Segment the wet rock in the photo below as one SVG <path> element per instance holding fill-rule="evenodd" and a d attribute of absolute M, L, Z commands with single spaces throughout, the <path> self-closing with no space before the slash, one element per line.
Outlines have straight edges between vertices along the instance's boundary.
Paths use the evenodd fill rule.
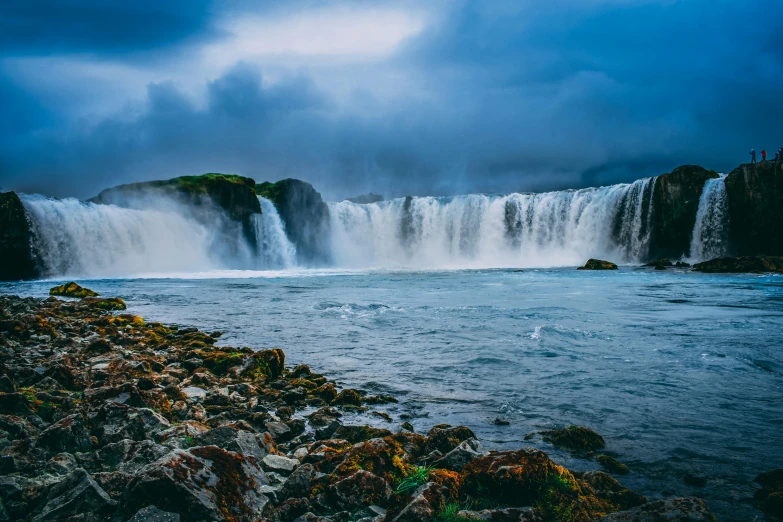
<path fill-rule="evenodd" d="M 768 515 L 778 518 L 783 519 L 783 469 L 774 469 L 757 476 L 753 481 L 760 485 L 761 489 L 755 493 L 754 500 L 764 511 Z"/>
<path fill-rule="evenodd" d="M 590 258 L 585 265 L 576 269 L 579 270 L 617 270 L 618 268 L 616 264 L 607 261 L 595 259 Z"/>
<path fill-rule="evenodd" d="M 357 507 L 377 504 L 381 506 L 386 505 L 393 493 L 386 480 L 370 472 L 363 470 L 359 470 L 354 473 L 330 485 L 327 490 L 328 502 L 340 509 L 351 510 Z"/>
<path fill-rule="evenodd" d="M 578 452 L 594 451 L 605 447 L 605 441 L 600 435 L 586 427 L 578 426 L 570 426 L 566 428 L 547 431 L 542 433 L 542 437 L 544 441 L 549 442 L 555 446 Z"/>
<path fill-rule="evenodd" d="M 95 388 L 91 388 L 84 391 L 84 400 L 88 402 L 97 403 L 112 402 L 137 407 L 144 407 L 145 405 L 137 387 L 133 383 L 127 382 L 120 385 Z"/>
<path fill-rule="evenodd" d="M 39 277 L 39 271 L 32 248 L 33 242 L 33 235 L 31 225 L 22 202 L 18 195 L 13 192 L 0 193 L 0 260 L 0 280 L 9 281 Z"/>
<path fill-rule="evenodd" d="M 360 394 L 355 390 L 351 389 L 344 389 L 336 396 L 332 402 L 333 404 L 338 405 L 347 406 L 345 405 L 354 406 L 360 406 L 362 402 L 362 398 Z"/>
<path fill-rule="evenodd" d="M 93 446 L 81 415 L 76 414 L 65 417 L 42 432 L 38 439 L 37 446 L 54 453 L 67 452 L 69 453 L 89 451 Z"/>
<path fill-rule="evenodd" d="M 180 522 L 181 518 L 179 514 L 164 511 L 154 506 L 148 506 L 139 510 L 134 516 L 127 520 L 127 522 Z"/>
<path fill-rule="evenodd" d="M 225 519 L 241 522 L 256 520 L 268 504 L 268 498 L 261 493 L 261 487 L 268 484 L 266 475 L 254 460 L 213 446 L 207 446 L 186 450 L 174 450 L 165 457 L 140 470 L 129 486 L 121 501 L 119 513 L 133 514 L 140 505 L 156 505 L 162 510 L 178 513 L 187 521 Z"/>
<path fill-rule="evenodd" d="M 648 503 L 628 511 L 614 513 L 599 519 L 600 522 L 657 522 L 661 521 L 682 522 L 715 522 L 715 518 L 702 500 L 692 497 L 686 498 L 675 498 Z"/>
<path fill-rule="evenodd" d="M 333 438 L 343 439 L 353 443 L 357 443 L 376 438 L 380 438 L 392 435 L 390 430 L 382 428 L 376 428 L 368 426 L 346 425 L 341 425 L 333 434 Z"/>
<path fill-rule="evenodd" d="M 488 453 L 477 439 L 471 438 L 461 443 L 455 448 L 445 455 L 432 463 L 433 467 L 446 469 L 459 472 L 470 462 L 476 458 L 486 455 Z"/>
<path fill-rule="evenodd" d="M 663 259 L 655 260 L 647 263 L 642 266 L 648 267 L 652 267 L 656 268 L 660 267 L 665 268 L 673 266 L 673 264 L 670 259 L 666 258 Z"/>
<path fill-rule="evenodd" d="M 279 422 L 272 421 L 265 424 L 265 427 L 267 431 L 276 442 L 284 442 L 291 439 L 293 435 L 290 428 L 286 424 Z"/>
<path fill-rule="evenodd" d="M 108 444 L 99 451 L 96 456 L 96 460 L 104 471 L 119 471 L 127 473 L 134 473 L 150 463 L 155 461 L 169 453 L 171 449 L 165 446 L 157 444 L 150 440 L 136 441 L 126 439 L 119 442 Z"/>
<path fill-rule="evenodd" d="M 446 501 L 442 487 L 434 483 L 428 482 L 419 487 L 411 496 L 411 500 L 407 504 L 392 520 L 395 522 L 426 522 L 432 519 L 443 510 Z"/>
<path fill-rule="evenodd" d="M 48 473 L 54 475 L 67 475 L 78 468 L 78 464 L 76 459 L 71 453 L 59 453 L 53 457 L 46 463 L 45 470 Z"/>
<path fill-rule="evenodd" d="M 441 452 L 444 456 L 463 442 L 469 439 L 476 439 L 475 434 L 468 428 L 464 426 L 452 427 L 446 424 L 441 424 L 433 427 L 428 434 L 424 452 L 429 453 L 436 450 Z"/>
<path fill-rule="evenodd" d="M 0 375 L 0 393 L 15 393 L 16 389 L 13 381 L 5 374 Z"/>
<path fill-rule="evenodd" d="M 241 430 L 233 426 L 222 426 L 197 435 L 192 440 L 193 446 L 201 446 L 214 445 L 229 451 L 251 455 L 260 461 L 267 455 L 267 451 L 261 447 L 259 445 L 254 434 L 248 431 Z"/>
<path fill-rule="evenodd" d="M 510 421 L 507 419 L 499 417 L 494 419 L 493 424 L 499 426 L 506 426 L 510 425 Z"/>
<path fill-rule="evenodd" d="M 280 491 L 281 498 L 304 497 L 308 495 L 313 484 L 316 479 L 323 475 L 318 472 L 312 464 L 304 464 L 295 469 L 285 482 Z"/>
<path fill-rule="evenodd" d="M 728 206 L 729 240 L 730 250 L 739 255 L 783 255 L 783 236 L 780 232 L 783 228 L 783 171 L 783 162 L 766 161 L 753 164 L 745 164 L 733 170 L 725 179 Z"/>
<path fill-rule="evenodd" d="M 126 439 L 140 441 L 148 438 L 155 439 L 157 434 L 169 428 L 170 424 L 165 418 L 149 409 L 145 408 L 136 408 L 110 401 L 102 406 L 97 410 L 88 414 L 88 422 L 95 427 L 91 432 L 98 440 L 101 446 Z"/>
<path fill-rule="evenodd" d="M 727 257 L 715 259 L 693 265 L 693 270 L 708 273 L 783 273 L 783 257 L 759 256 L 747 256 L 745 257 Z"/>
<path fill-rule="evenodd" d="M 608 471 L 612 473 L 625 475 L 629 473 L 628 467 L 611 456 L 602 454 L 597 456 L 596 459 L 601 466 Z"/>
<path fill-rule="evenodd" d="M 268 454 L 262 460 L 264 469 L 268 471 L 273 471 L 287 475 L 293 471 L 299 464 L 298 460 L 285 457 L 273 454 Z"/>
<path fill-rule="evenodd" d="M 89 513 L 97 515 L 107 515 L 113 511 L 117 504 L 89 475 L 84 469 L 77 469 L 52 487 L 47 494 L 44 505 L 39 514 L 32 519 L 35 521 L 58 520 L 82 513 Z"/>
<path fill-rule="evenodd" d="M 53 287 L 49 291 L 49 295 L 58 296 L 79 298 L 90 297 L 96 297 L 100 295 L 98 293 L 87 288 L 81 286 L 74 282 L 69 282 L 62 285 Z"/>
<path fill-rule="evenodd" d="M 124 300 L 120 298 L 95 298 L 87 297 L 82 299 L 82 302 L 86 305 L 104 311 L 117 311 L 126 310 L 127 306 Z"/>

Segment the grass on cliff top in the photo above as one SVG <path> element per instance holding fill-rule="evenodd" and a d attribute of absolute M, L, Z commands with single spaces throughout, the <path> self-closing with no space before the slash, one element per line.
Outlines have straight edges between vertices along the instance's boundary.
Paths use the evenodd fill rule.
<path fill-rule="evenodd" d="M 257 195 L 262 197 L 277 204 L 282 195 L 284 188 L 284 184 L 281 182 L 262 182 L 264 183 L 257 184 L 255 188 Z"/>
<path fill-rule="evenodd" d="M 155 181 L 148 183 L 153 186 L 169 186 L 185 192 L 194 193 L 203 192 L 206 186 L 214 184 L 217 182 L 224 181 L 240 185 L 246 185 L 252 188 L 255 187 L 255 181 L 251 178 L 246 177 L 234 174 L 208 173 L 203 175 L 191 176 L 183 176 L 163 181 Z"/>

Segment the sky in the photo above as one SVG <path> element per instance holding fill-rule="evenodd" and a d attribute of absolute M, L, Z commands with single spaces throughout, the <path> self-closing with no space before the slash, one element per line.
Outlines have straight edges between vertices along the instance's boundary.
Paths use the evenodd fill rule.
<path fill-rule="evenodd" d="M 749 159 L 750 148 L 771 153 L 783 144 L 783 8 L 778 0 L 647 0 L 327 1 L 89 0 L 3 0 L 0 4 L 0 186 L 6 190 L 88 198 L 116 184 L 211 172 L 239 173 L 263 182 L 292 177 L 309 181 L 329 200 L 376 192 L 386 197 L 558 190 L 630 181 L 666 172 L 686 163 L 726 172 Z"/>

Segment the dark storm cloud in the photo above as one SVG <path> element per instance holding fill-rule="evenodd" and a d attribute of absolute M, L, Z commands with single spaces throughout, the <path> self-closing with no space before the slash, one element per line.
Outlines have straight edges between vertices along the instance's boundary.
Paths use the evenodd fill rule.
<path fill-rule="evenodd" d="M 189 37 L 202 36 L 209 26 L 212 2 L 207 0 L 136 0 L 132 1 L 58 0 L 3 0 L 0 10 L 0 53 L 44 55 L 65 52 L 87 52 L 95 55 L 144 51 L 172 44 Z"/>
<path fill-rule="evenodd" d="M 295 68 L 278 81 L 263 82 L 263 66 L 241 63 L 207 84 L 205 103 L 197 104 L 175 83 L 158 82 L 148 85 L 145 105 L 105 117 L 97 124 L 65 122 L 56 110 L 43 108 L 8 76 L 0 76 L 1 109 L 15 114 L 12 122 L 0 125 L 0 185 L 61 195 L 91 196 L 107 185 L 210 171 L 239 172 L 259 180 L 295 177 L 311 181 L 330 198 L 371 191 L 393 196 L 407 194 L 450 194 L 473 191 L 545 190 L 626 181 L 671 170 L 679 164 L 694 163 L 726 171 L 745 159 L 749 147 L 774 149 L 782 145 L 780 87 L 783 80 L 783 13 L 772 0 L 753 0 L 741 3 L 701 0 L 686 2 L 623 2 L 560 0 L 543 5 L 512 2 L 446 4 L 438 19 L 384 62 L 352 74 L 363 75 L 349 102 L 336 100 L 317 74 Z M 404 71 L 410 80 L 395 103 L 379 102 L 373 94 L 373 73 L 388 68 Z M 162 44 L 138 42 L 137 50 Z"/>

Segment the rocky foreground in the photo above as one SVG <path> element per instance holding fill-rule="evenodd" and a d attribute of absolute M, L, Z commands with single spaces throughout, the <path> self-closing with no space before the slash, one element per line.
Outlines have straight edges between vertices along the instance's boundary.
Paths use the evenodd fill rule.
<path fill-rule="evenodd" d="M 303 365 L 287 369 L 283 351 L 215 346 L 220 334 L 155 323 L 127 313 L 122 299 L 95 296 L 72 300 L 2 297 L 0 306 L 0 520 L 141 521 L 395 521 L 441 520 L 588 521 L 715 520 L 701 499 L 681 498 L 653 502 L 626 488 L 604 471 L 572 472 L 554 463 L 545 453 L 529 447 L 503 452 L 486 451 L 469 428 L 435 425 L 425 437 L 404 424 L 397 432 L 341 422 L 342 413 L 361 411 L 396 399 L 339 387 Z M 586 428 L 572 427 L 544 433 L 545 440 L 586 456 L 604 447 L 603 438 Z M 628 469 L 610 457 L 598 454 L 595 459 L 615 475 Z M 780 498 L 774 473 L 766 482 L 763 502 Z M 65 294 L 79 290 L 66 285 L 52 291 Z"/>

